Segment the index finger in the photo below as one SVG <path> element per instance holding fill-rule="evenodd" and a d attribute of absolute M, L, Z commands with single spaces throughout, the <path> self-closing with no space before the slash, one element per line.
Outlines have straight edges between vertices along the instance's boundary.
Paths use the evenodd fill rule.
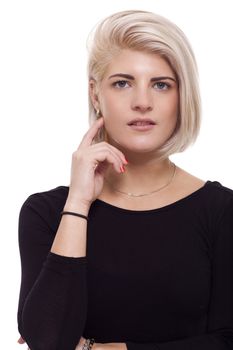
<path fill-rule="evenodd" d="M 94 122 L 87 132 L 85 134 L 78 148 L 83 148 L 91 145 L 94 138 L 97 134 L 98 130 L 103 126 L 104 122 L 104 118 L 102 117 L 94 121 Z"/>

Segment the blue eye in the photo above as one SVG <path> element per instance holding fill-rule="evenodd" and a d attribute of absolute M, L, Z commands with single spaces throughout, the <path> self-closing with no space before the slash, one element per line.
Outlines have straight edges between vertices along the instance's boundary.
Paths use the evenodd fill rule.
<path fill-rule="evenodd" d="M 170 85 L 164 82 L 158 82 L 153 85 L 158 87 L 156 88 L 160 90 L 165 90 L 169 89 Z"/>
<path fill-rule="evenodd" d="M 121 80 L 114 82 L 113 85 L 114 86 L 118 88 L 125 88 L 128 83 L 126 80 Z"/>

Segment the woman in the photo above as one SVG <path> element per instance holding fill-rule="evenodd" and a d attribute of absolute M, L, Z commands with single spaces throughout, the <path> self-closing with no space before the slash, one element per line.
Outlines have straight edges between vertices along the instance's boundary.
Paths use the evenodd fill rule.
<path fill-rule="evenodd" d="M 205 181 L 190 174 L 170 161 L 169 155 L 183 151 L 197 138 L 200 124 L 200 102 L 195 59 L 191 48 L 183 32 L 168 20 L 152 13 L 141 11 L 124 11 L 108 17 L 97 27 L 91 46 L 89 64 L 90 127 L 72 157 L 71 179 L 69 187 L 61 186 L 48 191 L 31 195 L 22 206 L 19 219 L 19 239 L 22 267 L 22 279 L 18 313 L 19 333 L 31 349 L 54 350 L 92 349 L 165 350 L 217 350 L 233 349 L 233 191 L 216 181 Z"/>

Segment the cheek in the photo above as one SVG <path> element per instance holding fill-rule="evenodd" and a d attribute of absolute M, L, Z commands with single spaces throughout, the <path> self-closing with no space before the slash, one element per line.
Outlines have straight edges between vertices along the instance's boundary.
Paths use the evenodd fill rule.
<path fill-rule="evenodd" d="M 164 116 L 166 117 L 167 121 L 176 121 L 178 116 L 179 104 L 178 96 L 176 95 L 174 95 L 173 98 L 170 99 L 164 103 L 164 107 L 163 112 L 164 110 Z"/>
<path fill-rule="evenodd" d="M 101 107 L 101 111 L 105 121 L 105 125 L 110 127 L 114 124 L 116 128 L 118 123 L 120 126 L 121 117 L 124 110 L 124 108 L 122 104 L 120 103 L 114 98 L 113 98 L 110 97 L 103 100 L 102 99 Z"/>
<path fill-rule="evenodd" d="M 179 107 L 178 98 L 175 98 L 175 95 L 174 98 L 167 101 L 163 105 L 163 113 L 161 114 L 161 118 L 159 118 L 159 124 L 161 128 L 160 131 L 164 138 L 167 139 L 171 136 L 174 131 L 176 127 L 179 113 Z"/>
<path fill-rule="evenodd" d="M 103 101 L 102 99 L 101 106 L 102 115 L 103 115 L 105 119 L 109 119 L 110 117 L 113 113 L 115 109 L 115 107 L 114 100 L 112 99 L 104 99 Z"/>

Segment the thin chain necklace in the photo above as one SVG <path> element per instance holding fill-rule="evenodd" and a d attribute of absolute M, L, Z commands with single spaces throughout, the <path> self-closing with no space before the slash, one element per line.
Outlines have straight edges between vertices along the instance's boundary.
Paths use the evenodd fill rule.
<path fill-rule="evenodd" d="M 160 191 L 169 185 L 172 181 L 175 176 L 177 168 L 175 164 L 170 162 L 173 166 L 173 171 L 172 175 L 167 183 L 161 187 L 157 189 L 147 193 L 139 194 L 134 194 L 130 192 L 127 192 L 121 191 L 113 187 L 108 180 L 106 180 L 111 186 L 111 187 L 114 191 L 122 194 L 129 197 L 139 197 L 148 196 Z"/>

